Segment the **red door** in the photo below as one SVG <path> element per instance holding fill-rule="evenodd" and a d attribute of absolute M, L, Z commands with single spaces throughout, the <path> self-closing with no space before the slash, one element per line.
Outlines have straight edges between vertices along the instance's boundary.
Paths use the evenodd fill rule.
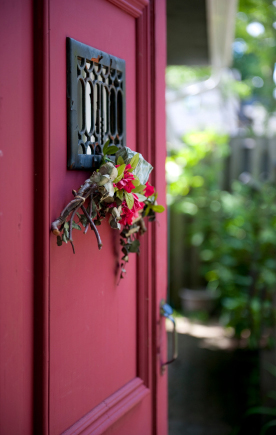
<path fill-rule="evenodd" d="M 161 375 L 160 366 L 161 357 L 165 358 L 164 326 L 159 314 L 159 305 L 166 292 L 166 214 L 160 216 L 158 224 L 154 224 L 143 238 L 139 260 L 134 254 L 128 263 L 126 277 L 117 286 L 118 276 L 115 272 L 120 248 L 118 234 L 105 223 L 100 228 L 104 248 L 99 252 L 93 232 L 85 235 L 75 230 L 75 256 L 69 244 L 58 247 L 54 236 L 48 233 L 50 225 L 71 198 L 71 190 L 79 188 L 90 172 L 67 170 L 66 36 L 124 60 L 126 67 L 126 142 L 129 147 L 140 152 L 155 168 L 151 181 L 159 192 L 159 203 L 165 203 L 164 161 L 165 157 L 164 100 L 165 38 L 165 1 L 150 2 L 146 0 L 62 0 L 46 1 L 38 12 L 42 15 L 42 30 L 37 26 L 42 41 L 43 71 L 41 79 L 41 103 L 43 171 L 42 180 L 45 228 L 44 249 L 45 254 L 40 277 L 43 293 L 43 343 L 41 383 L 42 390 L 35 388 L 36 397 L 43 391 L 42 402 L 37 401 L 37 413 L 40 407 L 44 433 L 55 435 L 64 433 L 73 434 L 162 435 L 167 433 L 166 392 L 166 375 Z"/>

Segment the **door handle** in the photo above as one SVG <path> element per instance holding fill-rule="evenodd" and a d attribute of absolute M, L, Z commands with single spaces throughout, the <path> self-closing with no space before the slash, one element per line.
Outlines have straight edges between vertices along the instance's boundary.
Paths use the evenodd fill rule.
<path fill-rule="evenodd" d="M 168 319 L 172 322 L 173 326 L 172 348 L 172 358 L 167 361 L 163 363 L 161 363 L 161 371 L 163 371 L 166 365 L 170 364 L 175 361 L 178 355 L 177 334 L 176 329 L 176 325 L 175 320 L 172 315 L 173 311 L 172 307 L 163 300 L 162 300 L 160 304 L 160 315 Z"/>

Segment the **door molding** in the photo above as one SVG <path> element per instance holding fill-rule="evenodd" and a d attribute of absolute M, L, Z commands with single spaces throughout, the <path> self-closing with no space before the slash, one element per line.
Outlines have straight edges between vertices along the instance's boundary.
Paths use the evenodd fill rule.
<path fill-rule="evenodd" d="M 79 435 L 77 434 L 87 435 L 91 434 L 96 435 L 100 435 L 136 405 L 145 397 L 149 394 L 149 390 L 144 386 L 143 381 L 139 378 L 135 378 L 106 399 L 72 426 L 61 435 Z"/>
<path fill-rule="evenodd" d="M 115 5 L 119 8 L 123 10 L 130 15 L 136 18 L 137 18 L 142 14 L 144 7 L 148 5 L 149 4 L 149 0 L 107 0 L 110 2 Z"/>
<path fill-rule="evenodd" d="M 50 207 L 49 182 L 50 172 L 50 129 L 49 125 L 50 105 L 49 93 L 50 87 L 49 54 L 49 40 L 50 36 L 49 23 L 49 0 L 33 1 L 33 67 L 34 129 L 34 207 L 34 222 L 39 222 L 40 234 L 37 238 L 37 226 L 34 227 L 34 263 L 33 267 L 34 275 L 33 320 L 33 433 L 44 435 L 48 435 L 48 391 L 49 369 L 49 283 Z"/>

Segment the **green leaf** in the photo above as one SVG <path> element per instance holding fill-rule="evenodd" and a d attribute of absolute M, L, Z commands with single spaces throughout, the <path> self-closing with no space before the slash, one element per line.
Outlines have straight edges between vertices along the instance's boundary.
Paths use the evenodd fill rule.
<path fill-rule="evenodd" d="M 106 151 L 109 145 L 110 141 L 109 138 L 105 143 L 103 149 L 103 154 L 105 155 L 108 153 Z"/>
<path fill-rule="evenodd" d="M 116 191 L 116 196 L 122 201 L 123 201 L 124 195 L 124 191 L 123 190 L 120 190 Z"/>
<path fill-rule="evenodd" d="M 130 210 L 133 208 L 134 204 L 134 198 L 132 194 L 133 193 L 129 193 L 125 191 L 124 194 L 125 192 L 125 197 L 127 205 Z"/>
<path fill-rule="evenodd" d="M 139 161 L 139 153 L 136 153 L 133 157 L 130 162 L 131 167 L 130 172 L 132 172 L 136 167 Z"/>
<path fill-rule="evenodd" d="M 117 183 L 123 178 L 124 174 L 120 174 L 122 175 L 118 175 L 114 180 L 113 183 L 116 184 Z"/>
<path fill-rule="evenodd" d="M 80 220 L 83 226 L 86 227 L 87 223 L 87 219 L 85 215 L 80 215 Z"/>
<path fill-rule="evenodd" d="M 133 193 L 138 193 L 144 191 L 144 190 L 146 186 L 141 184 L 139 185 L 132 190 Z"/>
<path fill-rule="evenodd" d="M 146 217 L 149 213 L 151 209 L 151 206 L 147 206 L 146 210 L 145 211 L 145 215 Z"/>
<path fill-rule="evenodd" d="M 136 179 L 132 180 L 132 184 L 136 187 L 139 187 L 137 186 L 141 185 L 140 181 L 137 177 Z"/>
<path fill-rule="evenodd" d="M 118 175 L 124 174 L 124 169 L 125 171 L 126 164 L 124 164 L 120 165 L 117 169 L 118 171 Z"/>
<path fill-rule="evenodd" d="M 155 205 L 151 206 L 151 207 L 153 211 L 158 213 L 162 213 L 165 209 L 162 205 Z"/>
<path fill-rule="evenodd" d="M 94 219 L 97 215 L 97 210 L 95 201 L 92 199 L 91 198 L 92 204 L 92 213 L 91 218 Z M 86 222 L 87 224 L 87 219 L 85 215 L 84 217 L 86 218 Z"/>
<path fill-rule="evenodd" d="M 123 156 L 119 156 L 117 159 L 117 164 L 122 165 L 125 163 L 122 157 Z"/>
<path fill-rule="evenodd" d="M 270 428 L 274 426 L 276 426 L 276 421 L 275 419 L 265 424 L 262 428 L 260 435 L 264 435 L 267 431 Z"/>
<path fill-rule="evenodd" d="M 69 229 L 69 222 L 65 222 L 64 227 L 64 228 Z"/>
<path fill-rule="evenodd" d="M 66 225 L 66 228 L 64 225 L 64 234 L 67 240 L 69 240 L 69 228 L 68 230 L 69 226 L 69 223 L 68 225 L 68 229 Z"/>
<path fill-rule="evenodd" d="M 109 146 L 106 150 L 107 151 L 105 151 L 107 155 L 117 154 L 115 153 L 118 151 L 118 147 L 114 145 L 113 146 Z"/>
<path fill-rule="evenodd" d="M 62 241 L 66 243 L 67 243 L 69 239 L 66 237 L 65 233 L 63 233 L 62 237 Z"/>
<path fill-rule="evenodd" d="M 274 416 L 276 415 L 276 409 L 267 407 L 263 407 L 262 406 L 258 407 L 254 407 L 248 410 L 246 414 L 246 415 L 259 414 L 269 415 Z"/>
<path fill-rule="evenodd" d="M 62 245 L 62 240 L 60 236 L 57 236 L 57 245 L 60 246 Z"/>
<path fill-rule="evenodd" d="M 147 197 L 138 193 L 136 193 L 136 195 L 138 198 L 139 202 L 144 202 L 147 198 Z"/>
<path fill-rule="evenodd" d="M 129 250 L 128 248 L 129 252 L 135 253 L 138 253 L 140 245 L 140 244 L 139 240 L 135 239 L 130 245 Z"/>
<path fill-rule="evenodd" d="M 81 230 L 81 227 L 77 224 L 76 223 L 74 220 L 72 223 L 72 228 L 79 230 Z"/>
<path fill-rule="evenodd" d="M 124 172 L 126 165 L 124 164 L 122 165 L 117 168 L 118 172 L 118 174 L 114 181 L 112 182 L 116 184 L 117 183 L 122 179 L 124 175 Z"/>

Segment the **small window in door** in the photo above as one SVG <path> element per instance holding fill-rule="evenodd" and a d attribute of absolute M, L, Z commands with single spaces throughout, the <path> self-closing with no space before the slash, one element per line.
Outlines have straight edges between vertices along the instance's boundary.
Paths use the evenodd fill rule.
<path fill-rule="evenodd" d="M 99 167 L 102 157 L 102 149 L 106 141 L 110 139 L 110 145 L 115 145 L 119 147 L 126 146 L 125 139 L 125 61 L 116 57 L 81 43 L 71 38 L 67 38 L 67 126 L 68 154 L 67 163 L 68 169 L 79 170 L 95 169 Z"/>

